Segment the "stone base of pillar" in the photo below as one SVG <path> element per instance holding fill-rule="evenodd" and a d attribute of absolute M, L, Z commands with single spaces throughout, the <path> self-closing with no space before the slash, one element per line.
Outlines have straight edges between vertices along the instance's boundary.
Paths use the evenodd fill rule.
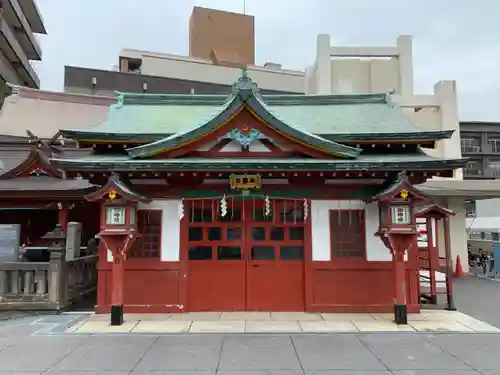
<path fill-rule="evenodd" d="M 401 325 L 408 325 L 408 321 L 407 306 L 405 305 L 394 304 L 394 320 L 396 324 Z"/>
<path fill-rule="evenodd" d="M 115 305 L 111 306 L 111 326 L 119 326 L 123 324 L 123 305 Z"/>
<path fill-rule="evenodd" d="M 438 299 L 437 295 L 431 295 L 431 304 L 432 304 L 436 305 L 438 301 Z"/>
<path fill-rule="evenodd" d="M 448 294 L 447 297 L 447 308 L 446 306 L 445 310 L 450 311 L 455 311 L 457 310 L 454 303 L 453 295 Z"/>

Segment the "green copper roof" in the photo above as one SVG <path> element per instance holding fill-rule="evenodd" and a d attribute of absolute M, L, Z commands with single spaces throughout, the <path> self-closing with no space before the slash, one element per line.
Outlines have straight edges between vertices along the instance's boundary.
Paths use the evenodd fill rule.
<path fill-rule="evenodd" d="M 143 145 L 126 150 L 131 157 L 147 157 L 159 152 L 174 148 L 192 141 L 199 139 L 217 129 L 217 127 L 231 119 L 232 116 L 237 114 L 240 109 L 244 107 L 248 107 L 258 116 L 273 128 L 293 139 L 303 142 L 327 154 L 343 157 L 354 158 L 362 151 L 356 148 L 336 143 L 306 131 L 297 126 L 289 125 L 289 123 L 279 117 L 276 113 L 272 113 L 258 93 L 256 87 L 245 73 L 239 80 L 232 95 L 219 113 L 209 120 L 190 130 L 178 133 L 155 142 Z"/>
<path fill-rule="evenodd" d="M 170 137 L 177 139 L 179 135 L 184 135 L 208 123 L 222 113 L 239 93 L 246 92 L 266 111 L 268 116 L 285 125 L 309 136 L 313 134 L 331 142 L 353 140 L 376 139 L 414 139 L 437 140 L 451 137 L 453 131 L 427 131 L 414 124 L 405 116 L 400 108 L 392 102 L 389 94 L 309 95 L 301 94 L 279 95 L 260 95 L 256 86 L 248 79 L 244 80 L 240 79 L 232 95 L 228 96 L 221 95 L 177 94 L 120 94 L 118 102 L 110 107 L 107 119 L 96 126 L 80 130 L 60 130 L 64 136 L 82 140 L 114 140 L 150 142 Z"/>
<path fill-rule="evenodd" d="M 298 158 L 271 159 L 255 158 L 184 158 L 162 159 L 132 159 L 126 155 L 91 155 L 76 159 L 65 159 L 53 158 L 50 162 L 58 167 L 70 171 L 112 170 L 119 171 L 176 171 L 180 170 L 187 171 L 259 171 L 285 171 L 289 170 L 304 171 L 320 170 L 325 171 L 364 171 L 368 170 L 387 171 L 396 171 L 407 170 L 411 171 L 426 170 L 439 170 L 459 168 L 463 167 L 468 159 L 452 159 L 438 158 L 422 153 L 417 154 L 359 155 L 357 159 L 320 159 Z"/>

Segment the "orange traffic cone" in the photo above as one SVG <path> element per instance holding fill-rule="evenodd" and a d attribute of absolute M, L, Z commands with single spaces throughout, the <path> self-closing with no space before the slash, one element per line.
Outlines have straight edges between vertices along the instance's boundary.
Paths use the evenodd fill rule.
<path fill-rule="evenodd" d="M 460 257 L 458 254 L 456 260 L 455 274 L 454 276 L 458 278 L 464 277 L 464 274 L 463 269 L 461 263 Z"/>

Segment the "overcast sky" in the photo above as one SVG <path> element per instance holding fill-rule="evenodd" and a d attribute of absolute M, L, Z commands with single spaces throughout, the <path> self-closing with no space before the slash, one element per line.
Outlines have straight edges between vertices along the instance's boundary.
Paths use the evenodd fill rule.
<path fill-rule="evenodd" d="M 246 11 L 256 17 L 256 56 L 258 65 L 268 61 L 279 62 L 286 68 L 302 70 L 314 62 L 316 35 L 322 32 L 332 35 L 332 43 L 339 46 L 394 45 L 399 34 L 412 34 L 414 38 L 414 56 L 415 84 L 417 93 L 431 93 L 435 81 L 456 79 L 459 93 L 459 106 L 462 120 L 483 120 L 500 121 L 500 23 L 498 19 L 500 4 L 499 0 L 417 0 L 247 0 Z M 92 68 L 109 69 L 118 62 L 118 54 L 122 47 L 185 55 L 188 50 L 188 19 L 194 5 L 239 12 L 243 11 L 243 0 L 37 0 L 49 34 L 42 37 L 43 61 L 38 67 L 44 89 L 62 90 L 64 65 L 73 65 Z"/>

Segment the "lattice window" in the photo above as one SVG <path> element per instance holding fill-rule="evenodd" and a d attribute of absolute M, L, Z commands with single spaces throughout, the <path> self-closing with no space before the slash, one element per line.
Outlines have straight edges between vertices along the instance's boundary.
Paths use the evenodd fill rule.
<path fill-rule="evenodd" d="M 464 138 L 460 139 L 461 147 L 462 152 L 468 153 L 475 152 L 480 152 L 481 150 L 481 139 L 479 138 Z"/>
<path fill-rule="evenodd" d="M 138 228 L 141 234 L 141 237 L 135 240 L 130 252 L 130 257 L 135 258 L 160 258 L 161 248 L 161 236 L 162 212 L 159 210 L 137 210 Z"/>
<path fill-rule="evenodd" d="M 365 234 L 365 215 L 364 210 L 330 210 L 331 245 L 332 259 L 337 258 L 364 258 L 366 249 Z"/>
<path fill-rule="evenodd" d="M 500 152 L 500 139 L 491 138 L 487 140 L 489 141 L 488 142 L 491 146 L 492 152 L 496 152 L 494 153 Z"/>

